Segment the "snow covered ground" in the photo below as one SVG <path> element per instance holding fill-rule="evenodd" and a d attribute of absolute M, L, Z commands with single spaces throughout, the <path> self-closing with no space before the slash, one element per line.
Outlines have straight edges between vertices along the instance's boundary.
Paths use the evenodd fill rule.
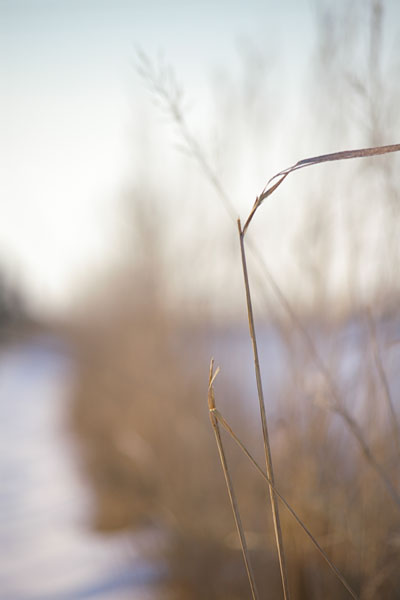
<path fill-rule="evenodd" d="M 127 600 L 155 598 L 155 592 L 151 584 L 157 577 L 157 569 L 139 557 L 131 538 L 123 535 L 104 537 L 91 532 L 88 527 L 89 498 L 74 465 L 72 450 L 66 431 L 63 416 L 68 398 L 68 387 L 71 380 L 72 365 L 66 349 L 56 340 L 51 338 L 39 338 L 22 346 L 5 349 L 0 353 L 0 553 L 0 600 L 80 600 L 94 598 L 104 600 Z"/>

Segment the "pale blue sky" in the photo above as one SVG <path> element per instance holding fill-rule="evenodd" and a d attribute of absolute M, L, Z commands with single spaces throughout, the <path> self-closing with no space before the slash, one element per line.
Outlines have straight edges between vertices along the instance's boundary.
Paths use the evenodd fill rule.
<path fill-rule="evenodd" d="M 149 98 L 132 65 L 137 45 L 153 57 L 161 50 L 175 69 L 189 94 L 199 102 L 217 66 L 234 74 L 238 66 L 237 41 L 242 38 L 256 40 L 257 45 L 269 52 L 279 69 L 277 78 L 293 98 L 299 92 L 314 42 L 315 0 L 190 1 L 80 0 L 0 0 L 1 161 L 3 174 L 1 180 L 0 263 L 5 263 L 32 296 L 36 305 L 50 308 L 67 305 L 75 286 L 90 268 L 99 268 L 108 251 L 112 204 L 126 176 L 132 149 L 131 129 Z M 400 2 L 388 2 L 389 25 L 399 17 Z"/>

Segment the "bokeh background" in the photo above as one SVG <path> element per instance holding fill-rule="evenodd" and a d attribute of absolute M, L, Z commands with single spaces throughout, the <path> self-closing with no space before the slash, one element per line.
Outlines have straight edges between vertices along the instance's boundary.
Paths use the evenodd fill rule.
<path fill-rule="evenodd" d="M 150 599 L 229 599 L 250 597 L 207 409 L 208 366 L 212 355 L 222 370 L 216 381 L 217 405 L 250 449 L 262 462 L 262 445 L 235 218 L 245 219 L 270 176 L 301 159 L 338 150 L 399 143 L 400 67 L 400 4 L 395 0 L 201 2 L 114 0 L 0 0 L 1 161 L 0 278 L 0 495 L 0 600 Z M 399 155 L 326 164 L 296 172 L 259 209 L 246 236 L 263 260 L 248 256 L 277 485 L 363 600 L 398 597 L 400 537 L 398 460 L 400 455 L 399 394 Z M 260 593 L 282 598 L 265 485 L 228 438 L 226 443 Z M 281 509 L 292 597 L 298 599 L 349 597 L 291 517 Z"/>

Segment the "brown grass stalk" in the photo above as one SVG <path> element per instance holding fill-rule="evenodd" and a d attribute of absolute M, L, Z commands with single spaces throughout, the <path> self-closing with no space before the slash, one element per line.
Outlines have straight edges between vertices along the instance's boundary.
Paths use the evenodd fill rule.
<path fill-rule="evenodd" d="M 377 337 L 376 326 L 370 310 L 367 310 L 367 320 L 372 347 L 372 351 L 376 368 L 383 391 L 384 398 L 388 408 L 391 419 L 392 430 L 398 457 L 400 457 L 400 425 L 398 417 L 395 410 L 388 380 L 385 369 L 379 349 Z"/>
<path fill-rule="evenodd" d="M 342 418 L 357 441 L 364 457 L 366 461 L 374 470 L 384 485 L 387 491 L 399 509 L 400 509 L 400 496 L 394 486 L 385 470 L 376 459 L 371 449 L 365 439 L 363 433 L 358 424 L 350 414 L 343 406 L 336 404 L 330 406 L 331 410 L 337 413 Z"/>
<path fill-rule="evenodd" d="M 209 414 L 215 436 L 219 454 L 231 505 L 238 534 L 243 557 L 250 586 L 253 600 L 258 600 L 259 598 L 249 554 L 247 544 L 236 497 L 223 445 L 218 420 L 215 414 L 215 403 L 213 383 L 218 373 L 219 369 L 214 372 L 214 363 L 211 359 L 209 374 L 208 397 Z"/>
<path fill-rule="evenodd" d="M 400 495 L 394 487 L 384 468 L 379 464 L 364 437 L 363 433 L 354 419 L 340 401 L 340 396 L 330 376 L 311 339 L 302 326 L 298 329 L 305 336 L 305 340 L 315 362 L 326 381 L 333 401 L 329 407 L 340 415 L 357 441 L 366 460 L 375 471 L 396 504 L 400 509 Z M 331 153 L 301 160 L 273 176 L 267 183 L 263 191 L 257 198 L 243 228 L 242 236 L 244 236 L 256 212 L 264 200 L 276 190 L 289 174 L 299 169 L 318 164 L 346 159 L 370 157 L 400 151 L 400 144 L 390 145 Z M 291 308 L 290 304 L 278 288 L 279 296 L 297 326 L 298 320 Z M 271 185 L 275 178 L 279 180 Z M 392 405 L 389 393 L 389 405 Z M 383 380 L 387 380 L 382 372 Z M 275 291 L 277 286 L 274 286 Z"/>
<path fill-rule="evenodd" d="M 274 478 L 272 456 L 270 446 L 265 404 L 259 360 L 251 296 L 244 243 L 244 233 L 239 219 L 237 223 L 238 227 L 243 272 L 246 295 L 249 329 L 252 345 L 255 371 L 263 436 L 266 467 L 268 476 L 272 483 L 274 483 Z M 277 500 L 273 488 L 269 487 L 274 530 L 280 568 L 283 592 L 285 600 L 289 599 L 289 591 L 286 562 Z"/>
<path fill-rule="evenodd" d="M 279 172 L 270 178 L 261 194 L 257 198 L 243 228 L 243 232 L 245 233 L 255 213 L 264 200 L 276 190 L 289 174 L 300 169 L 310 166 L 323 163 L 349 159 L 370 157 L 400 151 L 400 144 L 391 144 L 393 145 L 379 146 L 369 148 L 365 148 L 354 150 L 347 150 L 318 156 L 304 159 L 299 161 L 293 165 Z M 275 179 L 279 180 L 272 185 L 270 185 Z"/>
<path fill-rule="evenodd" d="M 329 558 L 326 553 L 313 535 L 301 519 L 278 490 L 273 482 L 263 470 L 229 425 L 228 423 L 220 412 L 215 406 L 215 401 L 214 403 L 214 408 L 210 408 L 217 421 L 222 425 L 260 474 L 268 483 L 276 495 L 306 534 L 315 547 L 344 586 L 355 600 L 357 600 L 358 597 L 354 591 L 348 583 L 343 575 L 340 571 Z"/>

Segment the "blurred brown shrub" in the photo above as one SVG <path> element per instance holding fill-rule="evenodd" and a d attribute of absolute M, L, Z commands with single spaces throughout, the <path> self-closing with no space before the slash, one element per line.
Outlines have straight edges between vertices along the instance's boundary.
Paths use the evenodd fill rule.
<path fill-rule="evenodd" d="M 209 422 L 207 402 L 208 359 L 202 349 L 202 340 L 205 331 L 201 324 L 187 323 L 166 312 L 154 296 L 143 304 L 140 292 L 139 277 L 135 277 L 135 288 L 123 276 L 121 284 L 113 283 L 110 293 L 97 296 L 97 308 L 86 314 L 75 331 L 78 372 L 70 423 L 79 444 L 82 465 L 94 491 L 94 527 L 103 531 L 122 529 L 136 530 L 147 525 L 156 525 L 166 533 L 167 551 L 175 597 L 220 597 L 222 589 L 232 599 L 241 590 L 248 590 L 239 548 L 227 545 L 226 540 L 234 530 L 212 430 Z M 264 496 L 262 483 L 236 459 L 235 469 L 246 490 L 243 509 L 256 528 L 260 492 Z M 245 428 L 245 416 L 241 415 L 242 424 Z"/>
<path fill-rule="evenodd" d="M 208 363 L 204 341 L 207 324 L 194 322 L 166 311 L 157 288 L 143 303 L 139 273 L 117 277 L 104 293 L 96 295 L 96 308 L 87 313 L 74 331 L 78 370 L 71 422 L 81 450 L 82 464 L 94 492 L 94 526 L 101 531 L 124 529 L 135 531 L 150 524 L 165 533 L 165 542 L 155 549 L 168 563 L 169 581 L 164 595 L 179 599 L 248 597 L 248 587 L 209 419 L 206 400 Z M 400 581 L 398 570 L 399 550 L 399 511 L 362 457 L 356 442 L 340 423 L 338 415 L 324 408 L 324 387 L 295 337 L 282 326 L 281 332 L 287 348 L 286 378 L 282 382 L 279 411 L 271 434 L 277 486 L 363 598 L 395 598 Z M 228 441 L 227 449 L 261 594 L 279 598 L 281 592 L 265 485 Z M 282 521 L 293 599 L 349 597 L 290 515 L 282 507 Z M 363 423 L 377 457 L 384 462 L 396 483 L 397 460 L 378 381 L 366 376 L 375 369 L 367 352 L 364 375 L 346 392 L 348 398 L 363 396 L 365 400 Z M 232 381 L 227 417 L 243 438 L 252 441 L 260 435 L 241 404 Z M 341 347 L 331 354 L 330 370 L 339 379 Z M 373 427 L 368 426 L 369 411 L 374 410 Z M 336 335 L 335 330 L 323 332 L 327 337 Z"/>

